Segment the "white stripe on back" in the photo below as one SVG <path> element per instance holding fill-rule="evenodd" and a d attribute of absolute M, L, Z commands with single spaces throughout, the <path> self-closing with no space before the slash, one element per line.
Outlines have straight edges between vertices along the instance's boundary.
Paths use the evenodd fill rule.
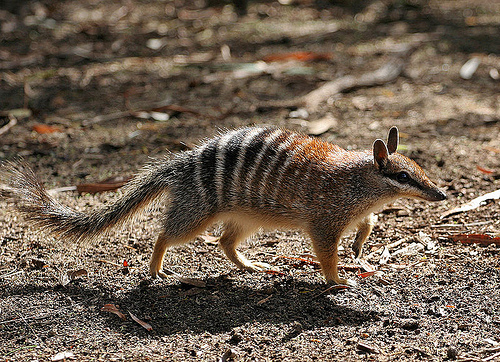
<path fill-rule="evenodd" d="M 244 138 L 240 146 L 240 151 L 238 155 L 237 162 L 235 168 L 233 172 L 233 176 L 230 189 L 232 194 L 231 199 L 233 202 L 237 200 L 237 198 L 241 191 L 241 173 L 246 155 L 248 146 L 253 142 L 256 137 L 266 130 L 258 127 L 249 131 Z"/>
<path fill-rule="evenodd" d="M 283 178 L 295 155 L 301 150 L 313 141 L 314 139 L 310 138 L 305 140 L 298 145 L 294 147 L 294 148 L 289 154 L 286 160 L 279 168 L 277 172 L 277 179 L 273 182 L 275 185 L 273 192 L 270 198 L 271 200 L 275 200 L 279 191 L 281 188 L 281 183 Z"/>
<path fill-rule="evenodd" d="M 267 150 L 272 146 L 274 141 L 284 132 L 279 129 L 277 129 L 266 137 L 264 141 L 264 144 L 261 150 L 255 158 L 253 162 L 253 166 L 250 170 L 245 181 L 246 195 L 248 198 L 251 194 L 251 187 L 253 179 L 262 161 Z"/>
<path fill-rule="evenodd" d="M 226 153 L 226 145 L 239 131 L 240 133 L 242 129 L 229 132 L 219 139 L 217 146 L 216 160 L 214 181 L 216 186 L 217 199 L 217 203 L 219 206 L 223 205 L 223 197 L 224 177 L 224 173 Z"/>
<path fill-rule="evenodd" d="M 209 143 L 205 143 L 205 144 L 201 146 L 197 149 L 197 153 L 195 156 L 196 163 L 195 164 L 195 177 L 196 185 L 201 196 L 201 200 L 203 204 L 204 204 L 207 198 L 206 191 L 203 184 L 202 179 L 202 168 L 203 164 L 201 158 L 203 153 L 207 148 Z"/>
<path fill-rule="evenodd" d="M 274 177 L 278 176 L 273 172 L 273 171 L 283 152 L 287 152 L 287 148 L 291 146 L 297 134 L 292 134 L 278 146 L 277 151 L 273 158 L 266 167 L 259 184 L 259 188 L 258 193 L 261 201 L 265 199 L 266 193 L 266 186 L 268 182 L 268 179 L 272 172 Z"/>

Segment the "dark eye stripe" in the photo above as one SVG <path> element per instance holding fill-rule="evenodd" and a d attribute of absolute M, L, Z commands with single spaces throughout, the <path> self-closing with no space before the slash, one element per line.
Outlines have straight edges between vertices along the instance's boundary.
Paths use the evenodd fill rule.
<path fill-rule="evenodd" d="M 425 187 L 424 187 L 418 182 L 413 179 L 410 174 L 406 173 L 408 176 L 407 180 L 405 182 L 401 182 L 398 178 L 398 176 L 401 172 L 402 171 L 395 173 L 384 173 L 384 176 L 388 177 L 398 182 L 403 184 L 407 184 L 417 188 L 421 190 L 425 190 Z"/>

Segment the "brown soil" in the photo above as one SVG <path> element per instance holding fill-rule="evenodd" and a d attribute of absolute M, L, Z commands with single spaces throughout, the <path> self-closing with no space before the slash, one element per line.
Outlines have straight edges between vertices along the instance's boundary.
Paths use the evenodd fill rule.
<path fill-rule="evenodd" d="M 33 111 L 0 137 L 0 161 L 23 156 L 50 188 L 94 182 L 113 176 L 129 176 L 149 158 L 185 149 L 222 129 L 252 124 L 273 124 L 308 133 L 312 121 L 333 117 L 332 127 L 319 137 L 350 149 L 369 148 L 375 138 L 385 138 L 389 127 L 396 124 L 402 133 L 402 152 L 417 161 L 450 196 L 446 202 L 433 204 L 405 199 L 385 207 L 363 254 L 382 274 L 358 279 L 356 271 L 341 271 L 360 282 L 357 288 L 328 291 L 317 266 L 281 256 L 305 257 L 312 252 L 308 239 L 296 231 L 263 231 L 240 247 L 250 258 L 273 264 L 282 274 L 240 272 L 224 257 L 218 247 L 201 238 L 167 252 L 165 264 L 180 275 L 206 281 L 204 289 L 183 284 L 175 279 L 151 281 L 146 271 L 156 231 L 154 213 L 92 245 L 81 248 L 43 234 L 22 220 L 5 201 L 0 201 L 0 358 L 7 361 L 54 360 L 58 353 L 73 353 L 73 360 L 299 360 L 437 360 L 461 358 L 500 360 L 500 263 L 498 246 L 463 245 L 450 237 L 456 234 L 500 234 L 500 201 L 493 201 L 467 212 L 440 219 L 443 212 L 500 187 L 500 88 L 493 69 L 500 70 L 500 3 L 493 1 L 300 1 L 287 6 L 274 2 L 251 2 L 248 16 L 237 19 L 230 4 L 207 4 L 203 1 L 6 1 L 9 12 L 0 9 L 0 111 L 0 128 L 9 123 L 8 110 L 26 107 Z M 409 46 L 403 73 L 392 83 L 357 89 L 331 97 L 312 112 L 293 119 L 290 108 L 258 108 L 259 103 L 302 96 L 329 80 L 371 72 L 391 60 L 404 44 Z M 86 210 L 112 201 L 117 194 L 110 192 L 94 195 L 59 192 L 56 198 L 70 206 Z M 266 72 L 259 71 L 265 56 L 299 50 L 329 55 L 313 61 L 267 63 Z M 477 70 L 468 81 L 458 75 L 463 64 L 473 56 L 481 60 Z M 385 265 L 380 265 L 381 246 L 405 239 L 389 251 L 395 254 Z M 354 264 L 349 246 L 352 235 L 346 238 L 341 258 L 344 264 Z M 106 304 L 117 304 L 127 319 L 100 310 Z M 127 312 L 152 325 L 151 332 L 134 322 Z M 68 280 L 68 272 L 84 268 L 89 273 Z M 49 134 L 33 126 L 42 124 L 58 128 Z M 144 114 L 116 112 L 143 110 Z M 170 103 L 178 107 L 157 109 Z"/>

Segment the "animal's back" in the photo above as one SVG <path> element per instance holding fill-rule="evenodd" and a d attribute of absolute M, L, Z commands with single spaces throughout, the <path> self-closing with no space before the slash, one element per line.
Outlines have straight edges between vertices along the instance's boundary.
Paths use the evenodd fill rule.
<path fill-rule="evenodd" d="M 191 151 L 177 157 L 182 158 L 182 162 L 176 162 L 179 169 L 176 173 L 178 177 L 172 190 L 174 195 L 179 195 L 179 203 L 188 195 L 192 195 L 202 209 L 211 212 L 220 212 L 238 210 L 260 210 L 264 212 L 285 212 L 299 205 L 304 199 L 308 183 L 316 181 L 309 178 L 328 163 L 327 158 L 336 153 L 345 152 L 342 148 L 305 135 L 277 128 L 265 128 L 249 127 L 228 132 L 212 139 Z"/>

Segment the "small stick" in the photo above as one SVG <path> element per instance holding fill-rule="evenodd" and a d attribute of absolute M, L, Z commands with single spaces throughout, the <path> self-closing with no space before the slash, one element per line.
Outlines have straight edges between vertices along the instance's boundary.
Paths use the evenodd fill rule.
<path fill-rule="evenodd" d="M 1 135 L 7 132 L 13 127 L 17 124 L 17 119 L 15 116 L 11 115 L 9 115 L 9 123 L 8 123 L 1 128 L 0 129 L 0 135 Z"/>

